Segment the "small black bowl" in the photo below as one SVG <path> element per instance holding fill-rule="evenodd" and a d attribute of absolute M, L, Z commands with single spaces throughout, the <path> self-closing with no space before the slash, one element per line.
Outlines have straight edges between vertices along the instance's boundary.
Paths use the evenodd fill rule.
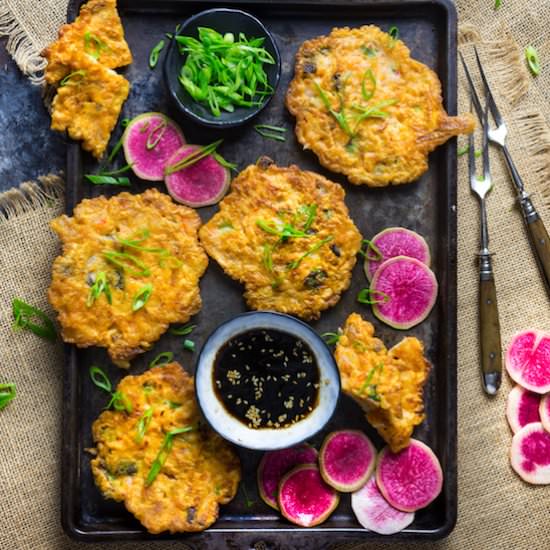
<path fill-rule="evenodd" d="M 245 124 L 263 110 L 274 95 L 280 79 L 281 65 L 280 53 L 274 38 L 260 21 L 252 15 L 241 10 L 221 8 L 217 8 L 201 12 L 187 19 L 182 25 L 177 35 L 198 37 L 198 27 L 209 27 L 222 34 L 233 33 L 236 37 L 241 31 L 248 38 L 266 37 L 263 46 L 275 59 L 275 65 L 264 65 L 268 80 L 274 91 L 272 95 L 266 97 L 261 105 L 254 107 L 236 107 L 233 113 L 222 111 L 221 115 L 217 117 L 212 114 L 208 108 L 195 101 L 187 92 L 180 83 L 178 77 L 185 58 L 179 53 L 176 40 L 173 40 L 164 62 L 164 74 L 165 82 L 171 97 L 182 113 L 200 125 L 218 129 L 231 128 Z"/>

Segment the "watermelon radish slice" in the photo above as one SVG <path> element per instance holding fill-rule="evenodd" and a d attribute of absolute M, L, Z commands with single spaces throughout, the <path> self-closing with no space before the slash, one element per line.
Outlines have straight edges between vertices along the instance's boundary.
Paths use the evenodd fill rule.
<path fill-rule="evenodd" d="M 408 329 L 422 322 L 429 314 L 434 306 L 437 295 L 438 285 L 435 275 L 425 264 L 416 259 L 403 256 L 398 256 L 382 263 L 377 270 L 371 282 L 370 289 L 372 295 L 384 297 L 379 302 L 373 304 L 373 313 L 378 319 L 394 328 L 403 330 Z"/>
<path fill-rule="evenodd" d="M 195 208 L 215 204 L 221 200 L 227 191 L 231 180 L 229 169 L 221 165 L 212 155 L 208 155 L 191 165 L 178 171 L 165 176 L 164 179 L 169 193 L 175 201 Z M 174 153 L 168 161 L 167 166 L 173 165 L 182 160 L 201 147 L 194 145 L 184 145 Z"/>
<path fill-rule="evenodd" d="M 514 335 L 508 347 L 505 358 L 505 364 L 510 377 L 517 383 L 529 390 L 538 394 L 543 394 L 550 391 L 550 335 L 536 330 L 527 330 Z"/>
<path fill-rule="evenodd" d="M 382 535 L 390 535 L 401 531 L 410 525 L 413 521 L 415 516 L 414 512 L 405 512 L 398 510 L 390 505 L 383 496 L 378 488 L 374 475 L 367 482 L 364 486 L 351 495 L 351 507 L 359 523 L 366 529 Z"/>
<path fill-rule="evenodd" d="M 536 422 L 527 425 L 522 428 L 513 436 L 511 450 L 511 466 L 522 479 L 531 484 L 550 484 L 550 433 L 546 431 L 540 422 Z"/>
<path fill-rule="evenodd" d="M 545 430 L 550 431 L 550 394 L 546 394 L 541 400 L 539 410 L 540 420 Z"/>
<path fill-rule="evenodd" d="M 509 424 L 513 432 L 516 433 L 524 426 L 533 422 L 540 422 L 541 418 L 539 414 L 539 409 L 541 401 L 540 395 L 526 390 L 521 385 L 516 385 L 510 392 L 508 396 L 506 414 Z"/>
<path fill-rule="evenodd" d="M 391 227 L 385 229 L 374 236 L 370 241 L 374 247 L 367 248 L 364 264 L 364 270 L 367 278 L 370 282 L 378 268 L 384 261 L 397 256 L 403 256 L 415 258 L 429 266 L 431 260 L 429 248 L 424 238 L 415 232 L 411 230 L 401 227 Z M 378 250 L 382 258 L 379 258 Z"/>
<path fill-rule="evenodd" d="M 274 509 L 278 510 L 277 495 L 278 486 L 282 477 L 295 466 L 305 464 L 316 464 L 318 453 L 313 447 L 304 444 L 299 446 L 268 452 L 264 454 L 258 468 L 257 475 L 257 481 L 260 495 L 263 501 Z"/>
<path fill-rule="evenodd" d="M 162 181 L 164 177 L 164 171 L 168 160 L 180 147 L 186 143 L 183 133 L 177 124 L 162 113 L 154 112 L 149 112 L 138 116 L 131 120 L 123 134 L 122 141 L 125 158 L 127 163 L 132 165 L 132 169 L 139 178 L 150 181 Z"/>
<path fill-rule="evenodd" d="M 412 438 L 408 446 L 397 453 L 392 453 L 387 446 L 380 453 L 378 460 L 376 472 L 376 482 L 382 494 L 393 507 L 405 512 L 412 512 L 425 507 L 433 501 L 441 492 L 443 480 L 443 474 L 439 461 L 431 449 L 424 443 Z"/>
<path fill-rule="evenodd" d="M 293 523 L 305 527 L 311 527 L 319 524 L 326 520 L 338 505 L 339 501 L 339 494 L 324 482 L 316 465 L 305 464 L 295 467 L 282 478 L 278 490 L 278 504 L 283 516 Z"/>
<path fill-rule="evenodd" d="M 330 433 L 325 439 L 320 451 L 319 460 L 321 474 L 325 482 L 341 492 L 353 492 L 362 487 L 371 476 L 375 467 L 376 450 L 369 438 L 362 432 L 358 430 L 343 430 Z"/>

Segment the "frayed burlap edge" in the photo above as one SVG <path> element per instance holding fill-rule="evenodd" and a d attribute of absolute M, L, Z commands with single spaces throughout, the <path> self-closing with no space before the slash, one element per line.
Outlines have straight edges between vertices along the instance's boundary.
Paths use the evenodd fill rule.
<path fill-rule="evenodd" d="M 57 175 L 51 174 L 46 176 L 42 176 L 38 178 L 39 183 L 31 181 L 22 183 L 18 188 L 14 188 L 0 194 L 0 221 L 7 221 L 15 217 L 32 211 L 38 208 L 46 206 L 53 206 L 53 202 L 63 201 L 65 186 L 63 179 Z"/>

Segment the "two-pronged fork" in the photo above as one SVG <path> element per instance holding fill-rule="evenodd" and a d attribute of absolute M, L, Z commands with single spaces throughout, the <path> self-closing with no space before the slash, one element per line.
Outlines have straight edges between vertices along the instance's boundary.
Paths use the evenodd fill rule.
<path fill-rule="evenodd" d="M 489 140 L 500 147 L 503 152 L 517 195 L 517 199 L 519 203 L 533 252 L 535 256 L 548 293 L 550 296 L 550 239 L 544 224 L 532 203 L 528 194 L 525 190 L 523 182 L 506 146 L 507 127 L 497 107 L 481 64 L 477 49 L 475 49 L 476 61 L 483 81 L 487 103 L 496 126 L 488 131 Z M 479 120 L 483 120 L 483 111 L 471 77 L 462 55 L 460 54 L 461 59 L 470 87 L 472 100 Z"/>
<path fill-rule="evenodd" d="M 479 197 L 480 205 L 481 230 L 479 260 L 479 267 L 480 289 L 479 294 L 480 336 L 482 379 L 484 390 L 491 395 L 495 394 L 500 386 L 502 366 L 500 328 L 495 284 L 489 247 L 489 242 L 486 207 L 486 197 L 492 186 L 489 161 L 488 112 L 488 104 L 482 112 L 482 148 L 483 176 L 477 176 L 476 171 L 476 165 L 473 134 L 469 134 L 468 161 L 471 190 Z"/>

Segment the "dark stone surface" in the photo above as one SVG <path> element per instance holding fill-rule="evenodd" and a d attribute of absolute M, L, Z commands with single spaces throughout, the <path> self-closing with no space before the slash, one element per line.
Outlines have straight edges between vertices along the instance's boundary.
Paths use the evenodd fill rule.
<path fill-rule="evenodd" d="M 41 87 L 32 85 L 19 69 L 5 50 L 5 38 L 0 43 L 0 192 L 17 185 L 24 181 L 34 179 L 38 176 L 49 173 L 57 173 L 65 168 L 65 142 L 63 137 L 49 129 L 50 118 L 44 106 L 41 95 Z"/>

